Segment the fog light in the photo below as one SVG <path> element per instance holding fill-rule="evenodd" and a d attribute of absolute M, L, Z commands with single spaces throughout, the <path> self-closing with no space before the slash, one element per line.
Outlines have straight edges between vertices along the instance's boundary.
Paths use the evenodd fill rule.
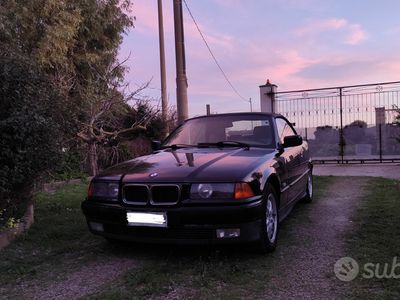
<path fill-rule="evenodd" d="M 92 230 L 95 231 L 103 232 L 104 230 L 103 224 L 94 222 L 89 222 L 89 225 Z"/>
<path fill-rule="evenodd" d="M 236 238 L 240 236 L 240 229 L 218 229 L 216 230 L 217 238 Z"/>

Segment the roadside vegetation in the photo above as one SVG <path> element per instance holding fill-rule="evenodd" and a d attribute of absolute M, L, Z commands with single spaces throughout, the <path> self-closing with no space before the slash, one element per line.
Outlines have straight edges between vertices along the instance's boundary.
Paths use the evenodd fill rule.
<path fill-rule="evenodd" d="M 347 237 L 347 243 L 349 251 L 348 255 L 356 260 L 360 267 L 360 274 L 355 280 L 353 293 L 355 298 L 362 299 L 400 299 L 400 224 L 399 220 L 400 212 L 400 182 L 395 180 L 390 180 L 378 178 L 371 181 L 368 195 L 360 207 L 354 220 L 356 230 Z M 397 256 L 397 266 L 394 270 L 397 278 L 378 278 L 375 276 L 367 279 L 362 276 L 363 273 L 368 275 L 364 269 L 365 264 L 371 263 L 374 264 L 373 271 L 379 276 L 392 273 L 393 260 Z M 386 263 L 388 266 L 386 272 L 384 266 Z M 377 264 L 379 264 L 377 271 L 376 270 Z"/>
<path fill-rule="evenodd" d="M 35 223 L 26 234 L 21 235 L 8 246 L 0 251 L 0 286 L 4 287 L 11 283 L 15 284 L 22 281 L 39 278 L 49 279 L 59 273 L 69 272 L 71 268 L 77 267 L 96 252 L 96 246 L 100 243 L 88 233 L 85 227 L 86 225 L 83 217 L 80 211 L 80 203 L 86 192 L 86 184 L 80 184 L 78 185 L 69 185 L 58 190 L 55 194 L 47 193 L 40 193 L 35 196 L 35 200 L 37 205 L 35 215 Z"/>
<path fill-rule="evenodd" d="M 96 261 L 109 261 L 123 256 L 139 262 L 135 267 L 118 277 L 106 282 L 96 293 L 87 297 L 93 299 L 139 299 L 162 296 L 168 294 L 196 298 L 238 298 L 248 296 L 252 298 L 263 294 L 266 282 L 274 270 L 275 264 L 284 264 L 284 258 L 301 245 L 295 242 L 296 226 L 308 221 L 308 214 L 313 205 L 299 204 L 289 219 L 283 223 L 280 237 L 282 245 L 280 252 L 262 256 L 247 247 L 208 248 L 200 247 L 149 246 L 134 244 L 111 245 L 104 240 L 89 233 L 83 215 L 80 210 L 80 204 L 86 193 L 87 183 L 66 186 L 53 193 L 38 193 L 35 198 L 37 206 L 35 223 L 27 233 L 19 237 L 9 246 L 0 251 L 0 294 L 13 298 L 23 295 L 29 297 L 29 290 L 39 283 L 43 288 L 55 280 L 61 280 L 88 263 Z M 315 181 L 316 188 L 315 201 L 321 201 L 321 193 L 333 179 L 329 177 L 317 177 Z"/>
<path fill-rule="evenodd" d="M 174 128 L 174 112 L 169 113 L 167 119 L 163 119 L 154 99 L 146 98 L 145 91 L 150 82 L 146 78 L 136 90 L 130 91 L 124 78 L 127 69 L 124 63 L 128 57 L 118 58 L 118 51 L 125 33 L 133 28 L 134 20 L 131 0 L 71 0 L 67 1 L 47 0 L 13 0 L 0 2 L 0 157 L 0 230 L 13 227 L 23 214 L 35 188 L 44 182 L 85 177 L 96 174 L 99 170 L 150 151 L 150 140 L 164 137 L 166 124 Z"/>

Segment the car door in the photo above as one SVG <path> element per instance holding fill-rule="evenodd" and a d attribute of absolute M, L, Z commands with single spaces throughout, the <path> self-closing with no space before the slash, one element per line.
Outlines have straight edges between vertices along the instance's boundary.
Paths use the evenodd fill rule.
<path fill-rule="evenodd" d="M 302 150 L 301 146 L 291 147 L 285 148 L 281 156 L 283 160 L 287 174 L 286 180 L 281 182 L 283 191 L 286 191 L 286 196 L 284 201 L 283 206 L 285 206 L 289 204 L 297 198 L 300 192 L 300 185 L 299 183 L 301 175 L 301 169 L 300 162 L 301 150 Z M 285 137 L 297 134 L 290 123 L 286 119 L 282 117 L 276 117 L 276 122 L 278 134 L 279 142 L 282 146 Z"/>

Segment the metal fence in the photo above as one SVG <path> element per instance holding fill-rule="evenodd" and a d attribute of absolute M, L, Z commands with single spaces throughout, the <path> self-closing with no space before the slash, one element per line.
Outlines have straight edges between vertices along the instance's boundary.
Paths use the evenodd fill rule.
<path fill-rule="evenodd" d="M 274 111 L 285 116 L 294 123 L 297 130 L 304 138 L 308 140 L 313 161 L 319 163 L 353 163 L 376 162 L 391 162 L 400 161 L 400 126 L 398 117 L 400 104 L 400 82 L 381 83 L 338 87 L 278 92 L 273 94 L 274 104 Z"/>

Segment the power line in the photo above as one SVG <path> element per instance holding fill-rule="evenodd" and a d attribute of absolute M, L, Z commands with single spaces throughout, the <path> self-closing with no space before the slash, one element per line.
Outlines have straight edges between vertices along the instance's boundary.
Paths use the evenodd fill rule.
<path fill-rule="evenodd" d="M 183 0 L 184 3 L 186 8 L 200 35 L 214 61 L 224 77 L 227 82 L 235 93 L 243 100 L 247 102 L 249 102 L 249 100 L 245 99 L 237 90 L 233 85 L 229 79 L 226 74 L 217 60 L 204 36 L 199 27 L 190 9 L 189 8 L 187 3 L 186 0 Z"/>

